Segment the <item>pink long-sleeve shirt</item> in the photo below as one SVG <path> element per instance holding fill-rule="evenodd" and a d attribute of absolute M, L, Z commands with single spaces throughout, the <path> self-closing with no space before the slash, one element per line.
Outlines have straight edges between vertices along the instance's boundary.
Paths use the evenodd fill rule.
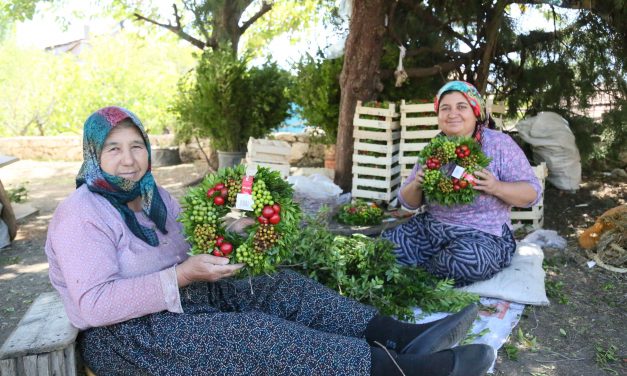
<path fill-rule="evenodd" d="M 167 209 L 166 236 L 156 229 L 160 246 L 152 247 L 135 236 L 125 224 L 119 212 L 103 197 L 89 191 L 84 184 L 58 206 L 50 223 L 45 249 L 49 262 L 49 274 L 52 284 L 59 292 L 70 320 L 79 329 L 109 325 L 160 311 L 183 312 L 181 305 L 176 276 L 175 266 L 186 259 L 189 246 L 182 233 L 182 225 L 175 220 L 181 209 L 177 202 L 164 189 L 158 188 Z M 154 227 L 153 222 L 141 211 L 135 215 L 142 226 Z"/>
<path fill-rule="evenodd" d="M 425 209 L 436 219 L 443 223 L 465 227 L 469 227 L 498 236 L 502 236 L 502 225 L 506 224 L 512 228 L 509 213 L 511 206 L 500 199 L 491 195 L 482 193 L 475 198 L 474 203 L 463 205 L 445 206 L 426 200 Z M 510 136 L 501 132 L 485 128 L 482 140 L 482 151 L 492 159 L 487 169 L 500 181 L 509 182 L 526 182 L 532 185 L 536 193 L 536 199 L 527 206 L 535 205 L 541 199 L 543 190 L 526 157 L 520 148 Z M 417 163 L 407 179 L 402 184 L 401 188 L 413 181 L 417 172 L 423 168 Z M 417 209 L 407 204 L 399 189 L 398 198 L 402 205 L 411 209 Z"/>

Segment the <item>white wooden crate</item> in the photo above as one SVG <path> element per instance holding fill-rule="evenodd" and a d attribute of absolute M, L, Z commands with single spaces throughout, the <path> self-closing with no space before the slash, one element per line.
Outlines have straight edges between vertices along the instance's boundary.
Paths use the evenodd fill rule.
<path fill-rule="evenodd" d="M 284 164 L 289 164 L 289 158 L 291 150 L 290 144 L 284 141 L 263 139 L 255 139 L 250 137 L 247 146 L 247 158 L 255 161 L 264 162 Z"/>
<path fill-rule="evenodd" d="M 403 100 L 400 107 L 401 119 L 401 135 L 400 158 L 399 162 L 402 166 L 401 177 L 407 178 L 418 158 L 417 154 L 436 136 L 440 133 L 437 123 L 437 116 L 434 111 L 434 103 L 414 104 L 410 104 Z"/>
<path fill-rule="evenodd" d="M 486 103 L 487 110 L 491 115 L 495 122 L 497 130 L 503 130 L 505 126 L 503 116 L 506 112 L 505 103 L 501 102 L 494 103 L 491 96 Z"/>
<path fill-rule="evenodd" d="M 537 204 L 529 208 L 512 208 L 510 212 L 510 216 L 513 228 L 516 229 L 526 226 L 530 226 L 534 229 L 539 229 L 543 227 L 544 217 L 544 207 L 543 202 L 544 196 L 545 180 L 548 173 L 546 163 L 543 162 L 539 165 L 533 167 L 535 175 L 539 180 L 543 191 L 542 196 Z"/>

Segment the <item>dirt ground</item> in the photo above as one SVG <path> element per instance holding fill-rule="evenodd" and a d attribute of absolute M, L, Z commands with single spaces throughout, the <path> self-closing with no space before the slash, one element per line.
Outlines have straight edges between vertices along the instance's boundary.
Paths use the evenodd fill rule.
<path fill-rule="evenodd" d="M 550 186 L 545 191 L 545 216 L 544 229 L 554 229 L 569 242 L 565 250 L 545 249 L 546 286 L 551 305 L 547 307 L 527 306 L 520 322 L 499 352 L 494 375 L 572 376 L 627 375 L 627 292 L 626 275 L 608 271 L 598 266 L 590 268 L 586 264 L 589 260 L 577 244 L 577 234 L 592 224 L 598 216 L 608 209 L 627 202 L 627 179 L 616 180 L 600 173 L 593 176 L 584 176 L 581 188 L 575 193 L 564 193 Z M 0 169 L 0 178 L 6 188 L 15 188 L 22 185 L 28 190 L 28 203 L 39 209 L 39 213 L 21 222 L 16 240 L 8 247 L 0 251 L 0 344 L 5 340 L 34 299 L 42 292 L 52 290 L 47 273 L 48 267 L 43 249 L 48 223 L 57 204 L 74 189 L 74 178 L 79 166 L 79 162 L 39 162 L 24 160 Z M 179 198 L 184 192 L 184 184 L 202 175 L 205 170 L 204 163 L 155 168 L 156 180 Z"/>

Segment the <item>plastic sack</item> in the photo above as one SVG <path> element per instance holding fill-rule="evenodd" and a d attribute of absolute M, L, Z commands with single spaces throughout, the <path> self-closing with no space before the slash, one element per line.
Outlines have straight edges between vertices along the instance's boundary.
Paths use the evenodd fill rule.
<path fill-rule="evenodd" d="M 341 196 L 342 190 L 339 186 L 335 185 L 331 179 L 324 175 L 318 174 L 314 174 L 309 176 L 289 176 L 287 180 L 294 187 L 294 193 L 293 200 L 298 203 L 305 214 L 313 215 L 317 214 L 324 205 L 328 206 L 332 211 L 343 202 Z"/>
<path fill-rule="evenodd" d="M 581 168 L 580 155 L 576 145 L 574 135 L 570 129 L 566 120 L 558 114 L 553 112 L 541 112 L 536 116 L 527 118 L 517 123 L 516 127 L 521 138 L 532 146 L 533 160 L 537 164 L 545 161 L 549 172 L 547 180 L 559 189 L 570 191 L 578 190 L 581 182 Z"/>

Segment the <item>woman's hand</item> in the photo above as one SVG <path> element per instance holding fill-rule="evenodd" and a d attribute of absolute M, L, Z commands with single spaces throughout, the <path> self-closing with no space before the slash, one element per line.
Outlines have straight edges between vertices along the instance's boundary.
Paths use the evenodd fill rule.
<path fill-rule="evenodd" d="M 422 169 L 418 170 L 413 180 L 411 181 L 402 188 L 400 194 L 408 207 L 417 208 L 422 204 L 422 186 L 424 182 L 424 165 Z"/>
<path fill-rule="evenodd" d="M 219 257 L 207 254 L 192 256 L 176 267 L 177 280 L 179 287 L 184 287 L 195 281 L 201 281 L 214 282 L 224 278 L 231 277 L 240 269 L 245 265 L 243 264 L 229 264 L 229 259 L 225 257 Z"/>
<path fill-rule="evenodd" d="M 535 201 L 538 195 L 537 193 L 531 184 L 523 181 L 517 182 L 504 182 L 497 179 L 491 172 L 486 169 L 481 169 L 483 170 L 475 171 L 474 176 L 477 177 L 474 189 L 478 190 L 497 197 L 506 203 L 513 206 L 520 207 L 527 207 Z"/>
<path fill-rule="evenodd" d="M 481 191 L 488 194 L 497 196 L 499 191 L 501 188 L 501 183 L 490 171 L 486 169 L 474 171 L 473 175 L 478 178 L 474 187 L 474 189 Z"/>

